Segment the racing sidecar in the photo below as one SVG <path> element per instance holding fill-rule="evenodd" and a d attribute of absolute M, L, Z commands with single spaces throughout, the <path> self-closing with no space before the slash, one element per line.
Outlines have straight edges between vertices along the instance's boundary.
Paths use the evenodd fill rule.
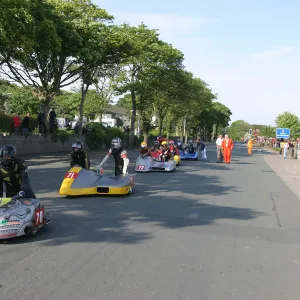
<path fill-rule="evenodd" d="M 152 153 L 151 151 L 151 156 L 156 160 L 160 161 L 160 153 L 157 151 L 153 151 Z M 175 154 L 174 159 L 176 163 L 176 166 L 180 165 L 181 158 L 180 155 L 176 155 Z"/>
<path fill-rule="evenodd" d="M 27 198 L 23 198 L 24 194 L 18 194 L 20 195 L 10 198 L 0 198 L 0 240 L 12 238 L 27 235 L 33 235 L 45 225 L 51 223 L 51 217 L 50 213 L 45 214 L 45 209 L 43 204 L 37 199 Z"/>
<path fill-rule="evenodd" d="M 108 176 L 102 174 L 98 174 L 95 170 L 88 170 L 84 169 L 79 166 L 75 166 L 68 171 L 65 175 L 59 191 L 60 195 L 70 196 L 91 195 L 103 194 L 104 195 L 125 195 L 133 193 L 134 183 L 134 179 L 132 175 Z"/>
<path fill-rule="evenodd" d="M 160 171 L 171 172 L 176 170 L 176 161 L 174 160 L 170 160 L 166 162 L 159 161 L 155 159 L 151 156 L 148 156 L 144 157 L 140 156 L 137 159 L 135 169 L 136 172 L 141 172 Z"/>
<path fill-rule="evenodd" d="M 180 150 L 180 154 L 181 160 L 198 160 L 199 156 L 199 155 L 198 151 L 196 151 L 193 153 L 189 153 L 188 151 L 184 151 Z"/>

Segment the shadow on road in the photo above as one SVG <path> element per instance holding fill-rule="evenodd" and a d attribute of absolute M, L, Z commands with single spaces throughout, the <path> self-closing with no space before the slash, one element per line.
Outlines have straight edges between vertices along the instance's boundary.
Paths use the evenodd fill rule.
<path fill-rule="evenodd" d="M 226 185 L 220 176 L 214 175 L 220 172 L 227 172 L 228 166 L 220 164 L 205 162 L 186 162 L 173 173 L 159 173 L 137 174 L 136 179 L 136 190 L 132 195 L 124 197 L 95 196 L 91 197 L 69 198 L 60 197 L 56 194 L 52 197 L 46 196 L 55 191 L 58 191 L 65 172 L 65 168 L 38 169 L 32 170 L 35 178 L 39 178 L 39 182 L 35 184 L 35 191 L 38 196 L 47 195 L 41 198 L 47 210 L 52 213 L 52 223 L 34 238 L 26 237 L 8 241 L 8 244 L 32 242 L 40 242 L 46 246 L 54 246 L 71 243 L 97 243 L 104 242 L 130 244 L 139 243 L 154 237 L 149 228 L 160 227 L 171 229 L 176 229 L 193 226 L 206 226 L 212 224 L 221 219 L 249 220 L 264 215 L 260 212 L 250 209 L 241 208 L 224 205 L 215 205 L 207 203 L 208 196 L 216 197 L 240 191 L 235 187 Z M 213 171 L 213 175 L 207 175 Z"/>

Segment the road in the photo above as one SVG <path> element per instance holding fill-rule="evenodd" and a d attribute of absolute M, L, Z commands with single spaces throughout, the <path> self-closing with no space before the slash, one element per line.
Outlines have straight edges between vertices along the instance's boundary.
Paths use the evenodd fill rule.
<path fill-rule="evenodd" d="M 300 200 L 290 189 L 271 167 L 280 157 L 269 159 L 270 154 L 255 151 L 253 157 L 247 157 L 245 145 L 236 145 L 230 165 L 215 163 L 215 148 L 210 144 L 208 154 L 209 162 L 185 162 L 173 173 L 137 174 L 135 193 L 127 197 L 94 197 L 70 199 L 58 197 L 58 189 L 68 166 L 67 157 L 46 157 L 28 160 L 33 187 L 39 198 L 43 200 L 47 209 L 52 213 L 53 222 L 49 227 L 34 238 L 19 238 L 0 245 L 0 300 L 20 299 L 25 300 L 160 300 L 254 300 L 298 300 L 300 292 L 299 278 L 300 270 Z M 136 153 L 130 153 L 130 169 L 133 174 L 133 163 Z M 99 163 L 99 157 L 92 155 L 92 164 Z M 107 164 L 106 170 L 113 167 Z"/>

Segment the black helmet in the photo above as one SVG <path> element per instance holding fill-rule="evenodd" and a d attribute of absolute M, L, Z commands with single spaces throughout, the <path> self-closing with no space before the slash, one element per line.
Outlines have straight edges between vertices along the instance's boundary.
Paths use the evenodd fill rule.
<path fill-rule="evenodd" d="M 122 140 L 118 137 L 114 138 L 113 138 L 111 142 L 111 148 L 114 149 L 120 149 L 122 146 Z"/>
<path fill-rule="evenodd" d="M 74 151 L 79 151 L 83 149 L 83 143 L 79 140 L 75 141 L 72 145 L 73 152 Z M 75 150 L 76 149 L 78 150 Z"/>
<path fill-rule="evenodd" d="M 12 145 L 6 145 L 1 148 L 0 153 L 1 162 L 4 166 L 9 167 L 14 165 L 15 164 L 15 160 L 17 151 L 15 147 Z"/>

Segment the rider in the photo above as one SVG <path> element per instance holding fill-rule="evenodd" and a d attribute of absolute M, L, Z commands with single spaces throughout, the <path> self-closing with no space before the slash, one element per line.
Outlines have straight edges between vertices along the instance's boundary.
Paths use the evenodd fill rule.
<path fill-rule="evenodd" d="M 176 155 L 179 155 L 179 152 L 176 145 L 175 144 L 173 140 L 169 140 L 169 149 L 170 159 L 174 159 L 175 154 Z"/>
<path fill-rule="evenodd" d="M 151 147 L 150 151 L 151 149 L 151 152 L 159 151 L 160 149 L 160 144 L 158 140 L 155 140 L 154 143 L 153 147 Z"/>
<path fill-rule="evenodd" d="M 118 137 L 112 139 L 111 143 L 111 147 L 109 151 L 100 164 L 99 163 L 98 169 L 101 169 L 102 165 L 112 156 L 113 156 L 115 163 L 115 176 L 118 176 L 122 174 L 127 174 L 127 168 L 129 164 L 129 160 L 127 156 L 127 152 L 122 146 L 122 140 Z"/>
<path fill-rule="evenodd" d="M 32 190 L 30 184 L 28 173 L 28 168 L 26 163 L 23 159 L 16 157 L 17 149 L 12 145 L 5 145 L 0 151 L 0 196 L 3 197 L 3 182 L 6 186 L 6 197 L 12 197 L 18 194 L 22 191 L 26 193 L 24 197 L 35 198 L 37 197 Z"/>
<path fill-rule="evenodd" d="M 188 152 L 191 153 L 195 153 L 196 150 L 191 139 L 190 141 L 189 139 L 188 144 L 184 149 L 184 150 L 188 149 Z"/>
<path fill-rule="evenodd" d="M 87 151 L 83 150 L 83 143 L 79 140 L 77 141 L 75 141 L 72 145 L 72 151 L 70 155 L 71 159 L 70 164 L 70 168 L 75 167 L 73 166 L 78 165 L 85 169 L 89 170 L 90 168 L 90 164 L 89 155 Z"/>
<path fill-rule="evenodd" d="M 146 142 L 143 142 L 141 143 L 140 156 L 144 157 L 152 155 L 151 154 L 150 149 L 148 147 Z"/>
<path fill-rule="evenodd" d="M 170 153 L 167 141 L 163 141 L 161 144 L 161 148 L 160 146 L 161 152 L 160 157 L 161 161 L 167 161 L 169 160 L 171 156 L 170 157 Z"/>

